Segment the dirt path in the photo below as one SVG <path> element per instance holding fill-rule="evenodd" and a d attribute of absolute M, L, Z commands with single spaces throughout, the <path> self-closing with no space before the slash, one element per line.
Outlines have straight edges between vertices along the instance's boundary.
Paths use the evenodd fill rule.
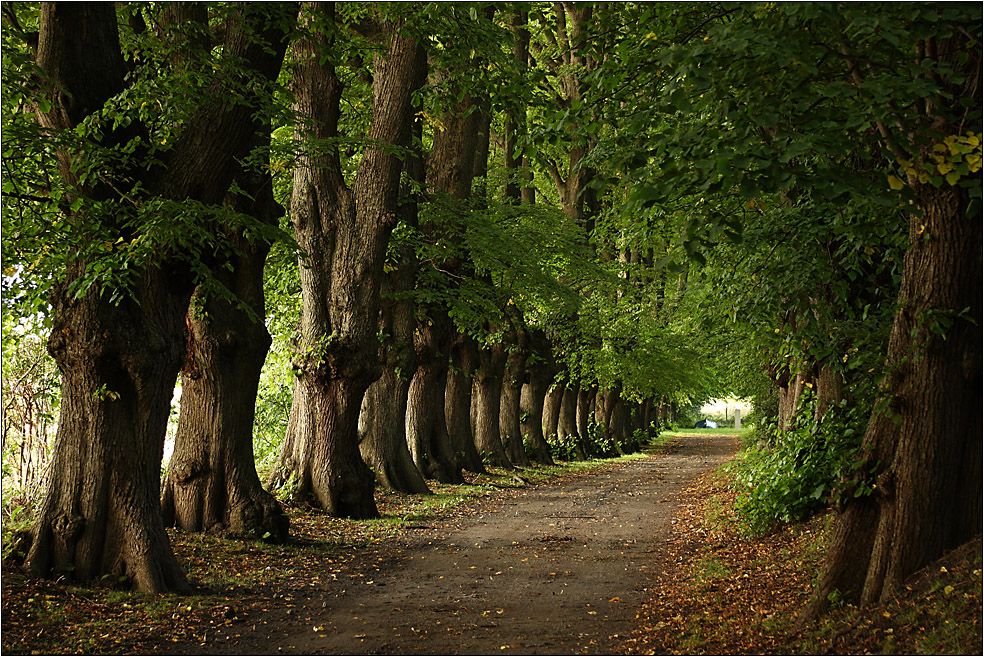
<path fill-rule="evenodd" d="M 661 544 L 667 539 L 679 493 L 700 474 L 719 465 L 735 451 L 735 438 L 728 436 L 681 437 L 660 454 L 599 468 L 562 483 L 551 483 L 498 495 L 467 518 L 434 527 L 411 530 L 399 546 L 387 546 L 372 555 L 379 567 L 370 575 L 321 590 L 285 592 L 283 609 L 269 609 L 269 617 L 233 644 L 213 640 L 199 649 L 214 654 L 562 654 L 615 652 L 632 628 L 653 576 L 661 569 Z"/>

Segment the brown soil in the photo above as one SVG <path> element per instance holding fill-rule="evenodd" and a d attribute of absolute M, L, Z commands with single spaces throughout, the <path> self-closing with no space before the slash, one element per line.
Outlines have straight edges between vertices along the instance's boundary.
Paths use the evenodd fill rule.
<path fill-rule="evenodd" d="M 249 627 L 228 641 L 220 635 L 207 637 L 205 642 L 171 645 L 168 654 L 575 654 L 608 654 L 619 651 L 637 623 L 637 615 L 672 552 L 664 549 L 682 493 L 699 475 L 730 459 L 738 444 L 734 436 L 704 436 L 680 437 L 658 453 L 639 460 L 618 462 L 563 481 L 503 492 L 477 506 L 470 515 L 410 530 L 399 542 L 368 550 L 361 558 L 377 563 L 371 574 L 283 592 L 279 607 L 268 604 L 262 613 L 250 613 Z"/>

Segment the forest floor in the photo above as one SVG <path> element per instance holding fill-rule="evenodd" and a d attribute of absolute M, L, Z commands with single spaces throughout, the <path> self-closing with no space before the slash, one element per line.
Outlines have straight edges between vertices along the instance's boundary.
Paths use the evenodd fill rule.
<path fill-rule="evenodd" d="M 920 574 L 896 604 L 862 612 L 846 607 L 805 635 L 794 632 L 795 614 L 807 598 L 821 561 L 828 521 L 824 515 L 759 538 L 744 535 L 735 516 L 728 476 L 722 466 L 738 447 L 734 435 L 674 436 L 654 453 L 612 461 L 524 471 L 533 482 L 522 486 L 503 473 L 477 479 L 468 487 L 435 486 L 435 495 L 407 502 L 407 496 L 379 495 L 380 521 L 343 521 L 292 509 L 293 544 L 281 547 L 173 532 L 174 550 L 200 588 L 196 595 L 151 597 L 110 589 L 87 589 L 27 579 L 4 561 L 2 653 L 275 654 L 533 654 L 888 653 L 981 654 L 981 565 L 979 541 Z"/>

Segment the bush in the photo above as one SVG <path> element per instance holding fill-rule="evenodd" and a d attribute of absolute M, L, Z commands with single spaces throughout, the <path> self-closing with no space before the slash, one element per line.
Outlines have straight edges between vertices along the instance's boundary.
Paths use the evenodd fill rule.
<path fill-rule="evenodd" d="M 766 533 L 779 524 L 805 519 L 835 501 L 840 492 L 838 483 L 855 479 L 859 466 L 858 453 L 870 412 L 870 405 L 843 402 L 830 408 L 820 422 L 814 421 L 814 400 L 809 391 L 805 391 L 793 425 L 788 431 L 780 433 L 774 421 L 763 421 L 732 466 L 740 493 L 737 507 L 754 533 Z"/>

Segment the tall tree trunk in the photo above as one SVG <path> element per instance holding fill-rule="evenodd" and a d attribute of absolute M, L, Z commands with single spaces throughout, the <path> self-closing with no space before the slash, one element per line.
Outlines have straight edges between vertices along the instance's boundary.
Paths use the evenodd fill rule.
<path fill-rule="evenodd" d="M 829 408 L 842 400 L 844 396 L 844 382 L 843 375 L 828 365 L 819 366 L 815 382 L 816 402 L 814 412 L 815 421 L 821 421 Z"/>
<path fill-rule="evenodd" d="M 610 422 L 610 432 L 611 440 L 617 453 L 621 455 L 627 454 L 634 451 L 629 444 L 631 434 L 630 421 L 631 409 L 619 395 L 614 401 Z"/>
<path fill-rule="evenodd" d="M 52 295 L 53 326 L 48 347 L 62 373 L 62 402 L 48 486 L 35 523 L 25 566 L 34 576 L 65 576 L 78 581 L 123 576 L 147 594 L 186 590 L 190 587 L 172 552 L 160 511 L 160 468 L 171 396 L 184 355 L 184 319 L 195 284 L 188 262 L 172 261 L 163 253 L 134 276 L 132 289 L 115 304 L 95 286 L 76 296 L 70 288 L 85 272 L 87 264 L 75 256 Z M 134 223 L 125 228 L 130 207 L 117 196 L 137 185 L 136 198 L 161 199 L 181 203 L 189 199 L 208 206 L 220 204 L 233 178 L 237 159 L 246 156 L 254 134 L 249 109 L 253 96 L 232 103 L 221 91 L 221 82 L 211 80 L 199 92 L 207 99 L 187 117 L 170 150 L 159 153 L 155 165 L 106 173 L 107 182 L 87 189 L 78 178 L 71 153 L 53 148 L 64 184 L 114 209 L 122 224 L 104 227 L 134 238 Z M 55 88 L 49 93 L 50 109 L 35 113 L 41 126 L 52 133 L 71 130 L 102 110 L 107 99 L 123 91 L 128 80 L 120 46 L 115 5 L 107 3 L 47 3 L 41 6 L 36 64 Z M 220 57 L 234 59 L 252 79 L 269 80 L 277 74 L 283 56 L 285 35 L 266 23 L 289 8 L 273 6 L 262 11 L 232 13 Z M 135 120 L 129 127 L 106 129 L 99 146 L 119 145 L 144 131 Z M 115 219 L 69 212 L 68 222 L 85 224 Z"/>
<path fill-rule="evenodd" d="M 543 427 L 545 438 L 548 439 L 559 440 L 558 428 L 561 409 L 565 388 L 564 384 L 560 382 L 554 382 L 549 388 L 546 396 L 544 400 L 544 414 Z"/>
<path fill-rule="evenodd" d="M 530 356 L 529 336 L 525 328 L 520 324 L 523 318 L 514 316 L 512 320 L 513 328 L 511 332 L 514 337 L 508 341 L 514 345 L 512 349 L 507 355 L 502 386 L 502 393 L 500 403 L 500 436 L 507 456 L 514 465 L 522 467 L 529 467 L 531 463 L 525 449 L 522 429 L 520 425 L 520 413 L 521 391 L 526 378 L 527 362 Z"/>
<path fill-rule="evenodd" d="M 512 468 L 513 465 L 505 451 L 500 436 L 500 407 L 506 358 L 506 345 L 500 342 L 489 346 L 482 346 L 479 350 L 479 365 L 473 379 L 472 402 L 472 426 L 476 448 L 486 462 L 495 467 Z"/>
<path fill-rule="evenodd" d="M 414 342 L 416 304 L 409 293 L 413 290 L 419 265 L 412 244 L 404 244 L 399 247 L 396 267 L 382 276 L 379 327 L 383 339 L 380 352 L 382 376 L 367 389 L 360 415 L 360 453 L 374 473 L 378 484 L 404 493 L 427 494 L 431 493 L 409 450 L 406 422 L 411 382 L 417 367 L 417 358 Z M 415 229 L 419 226 L 419 200 L 416 192 L 407 185 L 401 191 L 400 218 L 405 226 Z M 409 179 L 422 186 L 425 176 L 423 158 L 415 151 L 413 156 L 407 158 L 406 169 Z M 414 144 L 420 143 L 422 135 L 422 121 L 416 119 L 413 124 Z M 414 87 L 420 87 L 426 82 L 426 66 L 420 66 Z"/>
<path fill-rule="evenodd" d="M 521 391 L 520 408 L 521 420 L 520 429 L 531 452 L 533 462 L 545 465 L 553 465 L 550 447 L 545 438 L 544 431 L 544 405 L 547 392 L 559 370 L 554 360 L 546 334 L 540 329 L 533 328 L 530 332 L 531 355 L 527 362 L 528 382 L 524 384 Z"/>
<path fill-rule="evenodd" d="M 802 370 L 797 369 L 793 376 L 779 382 L 779 407 L 778 426 L 781 431 L 786 431 L 790 429 L 799 406 L 799 402 L 807 380 Z"/>
<path fill-rule="evenodd" d="M 597 385 L 593 385 L 588 389 L 581 388 L 578 392 L 576 406 L 576 424 L 579 435 L 586 438 L 598 426 L 596 422 L 592 421 L 595 412 L 598 390 Z"/>
<path fill-rule="evenodd" d="M 414 303 L 404 292 L 412 288 L 416 266 L 412 248 L 405 248 L 401 254 L 399 264 L 396 270 L 384 276 L 380 314 L 380 331 L 388 337 L 381 349 L 382 376 L 370 386 L 363 401 L 360 418 L 360 450 L 363 458 L 375 474 L 377 483 L 390 489 L 406 493 L 423 494 L 431 493 L 409 450 L 406 425 L 411 378 L 417 367 L 417 359 L 413 341 L 415 328 Z"/>
<path fill-rule="evenodd" d="M 848 602 L 872 603 L 890 600 L 907 577 L 951 549 L 980 534 L 982 521 L 982 442 L 980 438 L 982 282 L 982 226 L 979 199 L 971 203 L 971 190 L 979 196 L 980 172 L 957 185 L 920 183 L 913 173 L 907 177 L 914 196 L 897 311 L 890 334 L 886 365 L 886 377 L 861 446 L 873 479 L 873 493 L 850 498 L 836 519 L 827 560 L 814 599 L 800 619 L 810 620 L 826 608 L 835 590 Z M 932 83 L 944 86 L 940 95 L 921 104 L 925 114 L 910 141 L 919 146 L 909 159 L 932 163 L 946 140 L 932 144 L 924 135 L 935 134 L 956 140 L 967 128 L 968 116 L 980 117 L 980 24 L 972 25 L 946 26 L 948 37 L 917 42 L 918 54 L 960 74 L 941 80 L 933 75 Z"/>
<path fill-rule="evenodd" d="M 228 535 L 258 538 L 278 543 L 287 539 L 288 520 L 277 500 L 263 488 L 256 472 L 253 448 L 253 424 L 260 374 L 271 340 L 264 324 L 263 268 L 270 245 L 262 240 L 247 241 L 240 229 L 229 236 L 239 255 L 233 257 L 231 272 L 222 267 L 216 268 L 216 277 L 254 312 L 252 317 L 228 300 L 203 297 L 202 289 L 196 290 L 187 318 L 188 349 L 182 376 L 181 408 L 175 443 L 161 497 L 164 524 L 188 531 L 222 531 Z M 270 177 L 258 174 L 247 176 L 243 173 L 239 185 L 248 195 L 231 197 L 230 206 L 265 223 L 276 222 L 283 210 L 273 201 Z"/>
<path fill-rule="evenodd" d="M 584 460 L 588 458 L 588 451 L 585 446 L 586 437 L 579 434 L 576 421 L 576 410 L 579 391 L 573 384 L 568 384 L 564 389 L 559 411 L 557 434 L 558 440 L 562 443 L 573 442 L 575 454 L 578 460 Z"/>
<path fill-rule="evenodd" d="M 301 119 L 294 130 L 298 141 L 325 140 L 299 157 L 295 166 L 291 210 L 295 238 L 305 254 L 300 265 L 303 304 L 294 362 L 296 382 L 287 434 L 274 480 L 289 489 L 294 502 L 309 502 L 336 516 L 363 518 L 379 516 L 373 496 L 375 476 L 362 459 L 359 446 L 358 425 L 363 397 L 370 384 L 381 376 L 377 335 L 381 276 L 389 236 L 396 222 L 402 159 L 396 149 L 409 145 L 411 125 L 411 96 L 425 60 L 421 46 L 390 21 L 380 24 L 385 45 L 374 58 L 373 105 L 368 145 L 357 168 L 352 189 L 345 182 L 336 141 L 342 88 L 331 59 L 324 58 L 335 46 L 317 27 L 334 23 L 334 6 L 312 5 L 306 22 L 315 29 L 296 43 L 293 86 L 296 113 Z"/>
<path fill-rule="evenodd" d="M 597 393 L 596 411 L 595 415 L 599 433 L 606 442 L 616 440 L 616 420 L 613 415 L 620 400 L 621 388 L 620 382 L 612 386 L 601 389 Z"/>
<path fill-rule="evenodd" d="M 435 302 L 418 312 L 415 344 L 419 365 L 411 385 L 407 422 L 408 439 L 414 460 L 425 476 L 447 483 L 465 483 L 461 471 L 465 461 L 452 446 L 446 417 L 447 392 L 450 349 L 455 330 L 447 306 Z M 448 204 L 444 212 L 460 213 L 466 211 L 477 163 L 476 152 L 482 150 L 477 140 L 484 120 L 470 97 L 464 94 L 441 118 L 441 127 L 435 131 L 432 148 L 426 162 L 426 183 L 428 188 L 438 192 L 434 201 Z M 457 244 L 462 239 L 456 228 L 439 223 L 423 226 L 424 237 L 434 242 L 445 240 Z M 436 265 L 443 275 L 450 274 L 449 287 L 454 287 L 464 271 L 464 265 L 458 257 L 451 257 Z M 443 83 L 448 71 L 431 71 L 435 83 Z"/>
<path fill-rule="evenodd" d="M 647 397 L 641 404 L 638 418 L 639 422 L 637 428 L 642 431 L 644 436 L 648 438 L 652 436 L 652 425 L 656 418 L 656 410 L 653 397 Z"/>
<path fill-rule="evenodd" d="M 834 590 L 845 600 L 867 604 L 890 599 L 904 579 L 942 554 L 979 534 L 982 520 L 981 442 L 977 428 L 981 394 L 981 217 L 969 217 L 967 190 L 955 187 L 937 189 L 928 184 L 917 187 L 917 201 L 923 216 L 912 215 L 899 298 L 899 308 L 891 333 L 887 359 L 888 376 L 862 442 L 870 464 L 876 468 L 873 494 L 851 499 L 836 520 L 824 571 L 814 600 L 802 617 L 807 620 L 824 611 Z M 934 326 L 939 317 L 948 319 Z"/>
<path fill-rule="evenodd" d="M 179 340 L 192 284 L 185 272 L 164 269 L 147 272 L 138 291 L 142 303 L 127 299 L 115 307 L 94 291 L 80 298 L 58 292 L 52 298 L 55 319 L 48 346 L 62 373 L 62 402 L 48 488 L 36 522 L 26 564 L 33 575 L 65 575 L 79 581 L 89 581 L 104 574 L 128 577 L 139 590 L 152 593 L 189 590 L 188 582 L 173 555 L 160 513 L 160 468 L 171 394 L 185 350 Z"/>
<path fill-rule="evenodd" d="M 429 320 L 422 322 L 418 320 L 415 335 L 415 345 L 418 361 L 418 366 L 410 386 L 406 423 L 406 430 L 411 453 L 418 468 L 425 477 L 448 483 L 464 483 L 464 478 L 451 447 L 445 416 L 445 400 L 448 375 L 449 350 L 452 337 L 452 322 L 443 308 L 433 308 Z"/>
<path fill-rule="evenodd" d="M 473 376 L 478 366 L 478 343 L 470 336 L 459 332 L 452 341 L 450 364 L 445 401 L 445 416 L 452 449 L 462 467 L 470 472 L 485 474 L 486 470 L 474 441 L 471 425 L 471 403 Z"/>

